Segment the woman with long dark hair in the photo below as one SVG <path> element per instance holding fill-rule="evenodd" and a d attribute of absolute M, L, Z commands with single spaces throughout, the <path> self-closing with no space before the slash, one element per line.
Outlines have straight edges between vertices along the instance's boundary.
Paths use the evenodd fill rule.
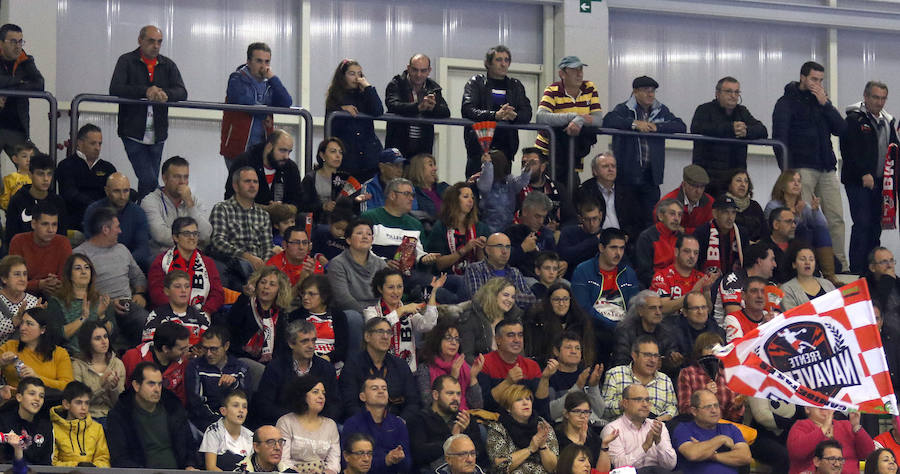
<path fill-rule="evenodd" d="M 865 461 L 865 465 L 864 474 L 896 474 L 898 470 L 895 454 L 889 449 L 885 448 L 878 448 L 869 455 Z"/>
<path fill-rule="evenodd" d="M 78 380 L 92 389 L 92 394 L 90 402 L 90 414 L 94 420 L 105 426 L 105 420 L 109 411 L 118 400 L 119 395 L 125 390 L 125 370 L 123 362 L 117 357 L 111 347 L 109 333 L 106 327 L 96 320 L 89 320 L 82 325 L 77 334 L 78 345 L 82 350 L 72 358 L 72 367 L 74 380 Z"/>
<path fill-rule="evenodd" d="M 465 357 L 460 351 L 460 332 L 455 320 L 449 318 L 439 319 L 433 329 L 427 333 L 422 347 L 416 373 L 417 382 L 423 398 L 423 406 L 429 406 L 432 402 L 431 390 L 434 380 L 443 375 L 449 375 L 455 378 L 461 385 L 460 410 L 483 407 L 483 401 L 477 377 L 482 369 L 484 361 L 484 355 L 479 355 L 471 366 L 465 361 Z"/>
<path fill-rule="evenodd" d="M 753 199 L 753 184 L 746 169 L 734 169 L 727 181 L 728 185 L 726 195 L 734 200 L 738 207 L 735 222 L 740 228 L 741 232 L 752 242 L 758 241 L 763 236 L 763 231 L 767 228 L 765 216 L 759 203 Z"/>
<path fill-rule="evenodd" d="M 788 247 L 786 260 L 791 266 L 792 279 L 784 283 L 780 287 L 784 293 L 782 301 L 782 306 L 785 311 L 805 303 L 815 298 L 835 289 L 835 285 L 826 279 L 815 276 L 816 266 L 816 256 L 812 247 L 803 241 L 794 240 Z"/>
<path fill-rule="evenodd" d="M 51 326 L 50 315 L 48 311 L 42 308 L 31 308 L 24 312 L 19 330 L 19 337 L 0 345 L 0 361 L 3 376 L 10 385 L 15 387 L 21 378 L 32 376 L 40 378 L 48 388 L 61 391 L 74 378 L 70 356 L 63 348 L 56 345 L 54 330 Z"/>
<path fill-rule="evenodd" d="M 352 206 L 357 215 L 359 211 L 358 204 L 368 198 L 360 181 L 340 170 L 346 148 L 342 139 L 335 137 L 327 137 L 319 143 L 313 173 L 306 174 L 301 182 L 301 193 L 300 212 L 312 212 L 314 216 L 314 222 L 322 224 L 326 223 L 328 214 L 333 212 L 339 200 L 346 202 L 348 206 Z"/>
<path fill-rule="evenodd" d="M 447 188 L 443 195 L 441 209 L 431 231 L 426 247 L 427 251 L 441 254 L 436 260 L 437 269 L 456 275 L 463 275 L 466 267 L 482 259 L 489 228 L 479 221 L 473 185 L 463 182 L 458 182 Z"/>
<path fill-rule="evenodd" d="M 554 344 L 564 331 L 572 331 L 581 335 L 583 360 L 586 366 L 592 367 L 596 357 L 595 345 L 595 337 L 593 331 L 593 324 L 585 312 L 576 304 L 569 285 L 559 282 L 550 286 L 545 297 L 537 304 L 530 308 L 525 317 L 525 354 L 537 360 L 542 364 L 553 357 Z"/>
<path fill-rule="evenodd" d="M 110 302 L 109 296 L 99 294 L 95 287 L 95 272 L 92 262 L 85 254 L 76 253 L 69 256 L 65 262 L 63 272 L 61 276 L 61 288 L 49 299 L 48 309 L 52 315 L 61 316 L 62 343 L 71 354 L 80 353 L 80 339 L 77 335 L 79 330 L 86 322 L 96 321 L 103 325 L 111 334 L 115 326 L 114 319 L 107 317 L 107 312 Z"/>
<path fill-rule="evenodd" d="M 325 385 L 314 376 L 308 375 L 293 379 L 286 391 L 294 400 L 292 412 L 282 416 L 276 424 L 287 440 L 283 449 L 284 462 L 297 472 L 336 474 L 340 471 L 340 440 L 336 422 L 322 415 L 326 397 Z"/>
<path fill-rule="evenodd" d="M 384 113 L 382 102 L 375 87 L 370 84 L 364 74 L 360 63 L 352 59 L 345 59 L 340 62 L 335 70 L 328 89 L 325 102 L 326 114 L 341 110 L 346 111 L 355 118 L 339 118 L 332 121 L 332 135 L 340 138 L 346 147 L 341 169 L 355 178 L 361 183 L 373 176 L 377 168 L 378 156 L 384 146 L 375 133 L 372 120 L 357 118 L 360 113 L 378 117 Z"/>

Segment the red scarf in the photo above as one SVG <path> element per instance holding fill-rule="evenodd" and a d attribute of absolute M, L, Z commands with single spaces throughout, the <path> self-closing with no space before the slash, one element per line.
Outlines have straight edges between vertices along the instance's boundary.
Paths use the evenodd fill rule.
<path fill-rule="evenodd" d="M 403 360 L 410 366 L 411 370 L 415 371 L 416 367 L 416 361 L 415 344 L 410 317 L 406 317 L 402 319 L 398 318 L 398 322 L 394 324 L 392 328 L 393 332 L 391 339 L 391 347 L 388 351 Z M 382 316 L 386 316 L 392 312 L 382 298 L 379 302 Z"/>
<path fill-rule="evenodd" d="M 273 351 L 275 339 L 275 327 L 279 314 L 278 308 L 273 304 L 269 310 L 264 310 L 255 298 L 251 298 L 250 303 L 254 318 L 258 326 L 258 330 L 254 334 L 248 341 L 244 348 L 245 352 L 249 353 L 257 359 L 264 355 L 273 355 Z"/>
<path fill-rule="evenodd" d="M 459 261 L 451 266 L 453 273 L 459 275 L 463 275 L 467 266 L 475 261 L 475 251 L 473 250 L 461 257 Z M 457 247 L 456 230 L 450 227 L 447 231 L 446 236 L 451 255 L 456 252 Z M 467 230 L 463 245 L 476 238 L 476 229 L 474 224 Z"/>
<path fill-rule="evenodd" d="M 457 354 L 453 361 L 448 362 L 443 360 L 440 356 L 436 356 L 429 366 L 430 379 L 432 382 L 438 377 L 442 375 L 451 375 L 452 370 L 452 366 L 456 359 L 460 357 L 465 357 L 461 354 Z M 466 398 L 466 394 L 470 380 L 470 366 L 464 360 L 460 368 L 458 381 L 461 387 L 460 410 L 468 410 Z"/>
<path fill-rule="evenodd" d="M 717 275 L 726 274 L 734 270 L 735 262 L 742 264 L 742 250 L 739 233 L 738 226 L 734 226 L 729 234 L 729 240 L 731 251 L 731 262 L 724 262 L 724 266 L 732 268 L 723 268 L 723 263 L 721 260 L 720 242 L 719 233 L 715 221 L 710 222 L 710 229 L 708 245 L 706 255 L 706 260 L 702 269 L 704 273 L 713 273 Z M 737 259 L 734 258 L 736 253 Z"/>
<path fill-rule="evenodd" d="M 894 174 L 895 160 L 900 154 L 900 149 L 895 143 L 891 143 L 888 148 L 884 165 L 883 180 L 883 187 L 882 214 L 881 225 L 882 229 L 894 229 L 898 226 L 896 224 L 897 204 L 897 196 L 894 184 Z"/>

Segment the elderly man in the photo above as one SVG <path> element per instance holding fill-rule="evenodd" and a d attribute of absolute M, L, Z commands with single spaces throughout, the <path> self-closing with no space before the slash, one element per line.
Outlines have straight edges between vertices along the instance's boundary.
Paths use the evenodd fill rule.
<path fill-rule="evenodd" d="M 351 434 L 343 441 L 343 456 L 345 467 L 341 474 L 364 474 L 369 472 L 372 466 L 372 460 L 374 453 L 375 440 L 367 434 L 359 432 Z"/>
<path fill-rule="evenodd" d="M 564 186 L 574 186 L 576 177 L 572 175 L 573 171 L 577 173 L 583 170 L 583 160 L 597 140 L 595 133 L 589 132 L 581 134 L 583 126 L 600 125 L 602 118 L 602 111 L 597 90 L 592 82 L 583 80 L 583 69 L 586 65 L 576 56 L 565 56 L 558 64 L 558 76 L 560 80 L 549 85 L 545 89 L 535 116 L 535 123 L 552 125 L 556 134 L 556 165 L 558 172 L 557 178 Z M 544 132 L 540 132 L 534 145 L 548 155 L 550 148 L 550 137 Z M 568 169 L 569 147 L 574 143 L 575 170 Z M 568 137 L 575 137 L 574 142 Z"/>
<path fill-rule="evenodd" d="M 530 180 L 517 195 L 517 209 L 520 210 L 524 199 L 532 192 L 539 191 L 545 194 L 553 202 L 553 208 L 548 215 L 548 226 L 554 230 L 558 230 L 561 223 L 569 221 L 572 215 L 566 189 L 569 189 L 551 178 L 548 171 L 549 157 L 537 147 L 522 148 L 522 170 L 531 169 Z"/>
<path fill-rule="evenodd" d="M 87 225 L 91 215 L 100 207 L 108 207 L 116 211 L 121 230 L 118 241 L 127 247 L 143 271 L 147 271 L 152 258 L 149 246 L 149 228 L 146 215 L 140 206 L 130 200 L 131 191 L 129 179 L 123 174 L 117 172 L 109 175 L 105 189 L 106 197 L 89 205 L 85 211 L 85 217 L 82 226 L 88 239 L 93 235 Z"/>
<path fill-rule="evenodd" d="M 210 217 L 212 231 L 210 251 L 213 257 L 223 262 L 222 268 L 227 269 L 222 272 L 223 286 L 230 288 L 240 288 L 253 271 L 264 265 L 264 262 L 274 254 L 276 249 L 272 246 L 272 227 L 268 213 L 259 207 L 254 201 L 259 187 L 258 175 L 254 168 L 246 166 L 234 170 L 231 174 L 231 181 L 234 193 L 228 200 L 218 203 L 213 207 Z"/>
<path fill-rule="evenodd" d="M 502 44 L 489 49 L 485 55 L 484 65 L 486 69 L 485 73 L 472 76 L 465 85 L 461 109 L 462 117 L 476 122 L 485 121 L 493 121 L 520 124 L 526 124 L 531 121 L 532 109 L 530 101 L 526 95 L 524 85 L 518 80 L 507 75 L 511 62 L 511 50 Z M 465 136 L 467 153 L 466 176 L 470 176 L 480 170 L 483 151 L 474 129 L 466 127 Z M 517 152 L 519 142 L 517 129 L 497 129 L 490 148 L 502 151 L 511 161 Z"/>
<path fill-rule="evenodd" d="M 678 412 L 676 391 L 669 377 L 659 371 L 661 354 L 657 343 L 653 337 L 646 335 L 641 335 L 631 345 L 631 364 L 621 365 L 614 367 L 607 372 L 602 391 L 606 406 L 605 419 L 612 420 L 622 415 L 623 408 L 622 403 L 626 387 L 636 383 L 645 387 L 649 395 L 650 413 L 661 421 L 667 421 L 673 418 Z"/>
<path fill-rule="evenodd" d="M 169 58 L 160 54 L 164 34 L 155 26 L 149 25 L 141 28 L 138 39 L 139 47 L 120 56 L 116 64 L 109 86 L 109 94 L 132 99 L 148 99 L 150 103 L 170 102 L 186 100 L 188 96 L 178 66 Z M 158 187 L 159 170 L 164 143 L 168 136 L 168 107 L 149 105 L 120 105 L 118 116 L 118 134 L 122 139 L 126 153 L 138 178 L 138 201 Z"/>
<path fill-rule="evenodd" d="M 877 247 L 870 252 L 868 259 L 868 270 L 866 277 L 874 302 L 878 302 L 882 310 L 885 325 L 895 330 L 900 330 L 900 281 L 896 274 L 896 262 L 891 250 L 884 247 Z"/>
<path fill-rule="evenodd" d="M 660 325 L 663 319 L 662 306 L 662 300 L 654 290 L 643 290 L 629 300 L 628 311 L 623 321 L 616 326 L 614 333 L 615 347 L 613 353 L 612 366 L 628 364 L 631 360 L 632 345 L 639 337 L 647 335 L 655 340 L 663 340 Z"/>
<path fill-rule="evenodd" d="M 675 244 L 675 259 L 672 265 L 664 269 L 656 271 L 650 285 L 650 289 L 657 292 L 661 298 L 662 310 L 663 314 L 667 316 L 676 313 L 682 306 L 683 300 L 688 293 L 694 291 L 699 293 L 709 299 L 710 295 L 709 290 L 716 278 L 711 274 L 705 274 L 695 269 L 699 254 L 699 246 L 697 238 L 692 235 L 682 235 L 677 238 Z"/>
<path fill-rule="evenodd" d="M 516 304 L 525 310 L 537 301 L 520 270 L 509 265 L 510 255 L 512 246 L 509 237 L 502 233 L 496 233 L 489 236 L 485 244 L 483 260 L 470 265 L 466 269 L 464 275 L 469 296 L 474 295 L 477 290 L 491 278 L 503 276 L 513 282 L 516 289 Z"/>
<path fill-rule="evenodd" d="M 635 265 L 639 279 L 643 287 L 649 287 L 653 276 L 656 271 L 662 270 L 671 265 L 675 259 L 675 245 L 677 238 L 685 231 L 681 224 L 684 211 L 681 202 L 671 198 L 660 201 L 656 209 L 657 221 L 654 226 L 649 227 L 640 234 L 637 240 L 635 260 Z"/>
<path fill-rule="evenodd" d="M 385 201 L 387 196 L 386 189 L 389 183 L 394 179 L 402 177 L 406 160 L 401 152 L 396 148 L 386 148 L 379 153 L 378 162 L 378 169 L 374 176 L 363 183 L 363 187 L 368 198 L 359 205 L 362 212 L 384 206 Z M 413 198 L 412 210 L 418 209 L 416 200 Z"/>
<path fill-rule="evenodd" d="M 672 443 L 678 452 L 678 469 L 687 474 L 713 472 L 738 474 L 738 468 L 749 465 L 752 460 L 750 450 L 741 433 L 734 424 L 720 423 L 721 410 L 715 394 L 705 389 L 700 389 L 691 394 L 691 413 L 694 419 L 688 422 L 682 422 L 672 432 Z"/>
<path fill-rule="evenodd" d="M 712 220 L 713 197 L 704 191 L 710 180 L 708 174 L 701 166 L 691 164 L 683 168 L 683 179 L 681 185 L 664 196 L 661 200 L 674 199 L 683 204 L 684 210 L 681 222 L 681 226 L 686 233 L 693 233 L 695 229 Z"/>
<path fill-rule="evenodd" d="M 443 444 L 444 457 L 448 461 L 435 470 L 435 474 L 484 474 L 482 468 L 476 464 L 477 451 L 471 438 L 465 434 L 455 434 L 447 439 Z"/>
<path fill-rule="evenodd" d="M 510 239 L 512 247 L 509 263 L 520 270 L 525 276 L 536 278 L 535 270 L 535 257 L 542 251 L 556 250 L 556 243 L 554 231 L 545 225 L 547 217 L 553 208 L 553 204 L 549 197 L 538 190 L 527 195 L 523 201 L 518 224 L 514 224 L 503 231 Z M 561 260 L 558 276 L 564 276 L 568 267 L 567 262 Z"/>
<path fill-rule="evenodd" d="M 363 382 L 358 398 L 364 403 L 364 409 L 346 420 L 343 427 L 342 437 L 346 439 L 354 433 L 365 433 L 372 437 L 375 441 L 371 472 L 378 474 L 389 474 L 409 472 L 413 466 L 409 436 L 406 425 L 403 420 L 388 410 L 388 388 L 387 383 L 382 377 L 375 375 L 369 375 Z"/>
<path fill-rule="evenodd" d="M 293 468 L 282 461 L 283 447 L 286 442 L 284 435 L 277 427 L 270 425 L 263 425 L 256 430 L 253 435 L 253 453 L 250 454 L 241 462 L 238 465 L 243 472 L 285 472 Z"/>
<path fill-rule="evenodd" d="M 263 208 L 274 203 L 280 203 L 291 204 L 299 207 L 301 199 L 300 172 L 297 164 L 289 158 L 295 144 L 292 136 L 284 130 L 275 129 L 268 136 L 265 142 L 251 146 L 247 151 L 236 157 L 230 171 L 229 178 L 226 182 L 225 199 L 231 197 L 235 192 L 231 182 L 235 171 L 244 167 L 250 167 L 256 171 L 259 186 L 254 201 Z"/>
<path fill-rule="evenodd" d="M 712 220 L 698 227 L 693 233 L 699 244 L 699 254 L 697 264 L 701 271 L 708 274 L 713 274 L 717 277 L 740 268 L 743 261 L 743 251 L 749 244 L 746 232 L 735 223 L 738 206 L 732 197 L 725 195 L 720 195 L 712 205 Z"/>
<path fill-rule="evenodd" d="M 612 151 L 608 150 L 597 155 L 592 159 L 591 168 L 593 177 L 585 180 L 579 188 L 576 194 L 576 201 L 593 199 L 601 204 L 601 210 L 604 217 L 602 228 L 614 227 L 623 230 L 629 237 L 629 241 L 634 241 L 642 230 L 649 226 L 652 222 L 638 213 L 633 212 L 631 206 L 635 198 L 627 186 L 616 186 L 616 179 L 618 174 L 616 159 Z"/>
<path fill-rule="evenodd" d="M 868 81 L 864 87 L 863 100 L 846 108 L 847 131 L 841 136 L 840 144 L 842 163 L 841 182 L 845 185 L 852 221 L 849 255 L 851 273 L 863 274 L 866 264 L 866 257 L 871 250 L 879 245 L 882 228 L 881 221 L 884 214 L 884 184 L 888 184 L 888 194 L 893 197 L 892 202 L 896 202 L 897 190 L 896 181 L 886 181 L 885 170 L 896 170 L 898 164 L 893 159 L 886 159 L 889 144 L 900 145 L 896 130 L 897 122 L 884 108 L 888 95 L 888 87 L 884 82 Z M 895 211 L 888 215 L 895 216 Z"/>
<path fill-rule="evenodd" d="M 105 188 L 109 176 L 116 172 L 115 166 L 111 163 L 100 158 L 103 139 L 101 129 L 95 125 L 89 123 L 80 128 L 76 137 L 76 152 L 57 164 L 57 179 L 60 196 L 65 200 L 67 206 L 66 210 L 73 228 L 83 230 L 82 223 L 85 211 L 89 205 L 105 197 Z"/>
<path fill-rule="evenodd" d="M 8 23 L 0 27 L 0 89 L 13 89 L 25 91 L 44 91 L 44 78 L 36 66 L 33 56 L 26 54 L 23 49 L 25 42 L 22 29 L 17 25 Z M 0 112 L 0 146 L 11 159 L 14 154 L 14 146 L 28 141 L 30 129 L 29 104 L 29 99 L 21 97 L 4 97 L 0 98 L 2 105 Z"/>
<path fill-rule="evenodd" d="M 827 221 L 835 253 L 844 268 L 849 268 L 844 254 L 845 234 L 842 198 L 836 172 L 837 161 L 833 149 L 831 135 L 841 137 L 847 129 L 847 124 L 829 99 L 824 87 L 825 71 L 823 65 L 810 60 L 801 66 L 799 81 L 793 81 L 784 86 L 784 95 L 776 102 L 773 114 L 773 125 L 772 138 L 783 142 L 787 147 L 788 157 L 783 156 L 780 147 L 774 149 L 780 169 L 793 168 L 801 174 L 803 199 L 809 203 L 814 196 L 821 199 L 821 207 Z"/>
<path fill-rule="evenodd" d="M 616 183 L 629 188 L 639 198 L 634 202 L 635 212 L 640 213 L 643 219 L 652 219 L 651 212 L 660 197 L 659 187 L 663 180 L 665 157 L 665 140 L 643 136 L 614 136 L 612 144 L 620 169 Z M 656 100 L 655 96 L 659 83 L 646 75 L 633 79 L 632 86 L 633 90 L 632 95 L 627 101 L 617 105 L 613 110 L 604 117 L 603 126 L 646 133 L 682 133 L 687 130 L 683 121 L 670 112 L 666 106 Z"/>
<path fill-rule="evenodd" d="M 190 217 L 194 219 L 198 227 L 198 242 L 204 245 L 209 242 L 212 230 L 208 217 L 209 214 L 197 195 L 193 193 L 189 185 L 189 162 L 181 156 L 172 156 L 162 164 L 162 177 L 164 185 L 145 196 L 141 203 L 141 207 L 146 215 L 150 232 L 150 243 L 151 255 L 157 255 L 172 247 L 173 242 L 172 225 L 178 217 Z"/>
<path fill-rule="evenodd" d="M 447 374 L 436 377 L 432 385 L 430 395 L 432 403 L 406 420 L 410 435 L 413 459 L 418 469 L 434 469 L 453 460 L 444 456 L 446 452 L 446 441 L 453 436 L 464 434 L 481 442 L 480 432 L 477 423 L 471 420 L 467 410 L 460 411 L 461 390 L 459 381 Z M 477 384 L 468 391 L 469 400 L 473 395 L 481 397 L 480 389 Z M 471 461 L 474 465 L 476 460 L 473 454 Z M 440 451 L 444 446 L 444 452 Z"/>
<path fill-rule="evenodd" d="M 228 78 L 225 103 L 251 105 L 262 105 L 276 107 L 290 107 L 292 103 L 291 96 L 271 67 L 271 49 L 266 43 L 256 42 L 250 44 L 247 49 L 247 62 L 239 66 Z M 224 157 L 227 169 L 231 169 L 235 159 L 251 147 L 265 141 L 267 137 L 273 130 L 273 114 L 260 113 L 252 114 L 234 111 L 224 111 L 221 126 L 221 135 L 220 154 Z"/>
<path fill-rule="evenodd" d="M 765 138 L 769 135 L 766 127 L 750 113 L 746 107 L 740 104 L 741 97 L 740 82 L 729 75 L 719 80 L 716 85 L 714 99 L 697 107 L 694 113 L 690 128 L 691 133 L 724 138 L 736 138 L 750 140 Z M 740 144 L 728 144 L 697 141 L 693 145 L 693 163 L 702 167 L 709 173 L 711 179 L 708 189 L 711 195 L 716 196 L 727 191 L 729 183 L 725 182 L 733 169 L 747 169 L 747 146 Z"/>
<path fill-rule="evenodd" d="M 441 92 L 441 86 L 429 77 L 432 70 L 430 57 L 419 53 L 410 57 L 406 70 L 396 76 L 388 83 L 385 93 L 387 112 L 407 117 L 450 118 L 450 110 Z M 404 156 L 412 157 L 420 153 L 431 154 L 433 150 L 434 134 L 434 125 L 388 122 L 385 140 L 385 148 L 398 148 Z"/>
<path fill-rule="evenodd" d="M 672 446 L 668 431 L 664 423 L 657 419 L 649 419 L 650 409 L 650 399 L 648 390 L 641 384 L 632 384 L 625 388 L 621 402 L 623 414 L 604 427 L 600 437 L 605 438 L 614 431 L 618 431 L 618 435 L 609 445 L 609 454 L 613 467 L 632 466 L 637 469 L 655 466 L 667 471 L 674 469 L 677 459 L 676 452 Z"/>

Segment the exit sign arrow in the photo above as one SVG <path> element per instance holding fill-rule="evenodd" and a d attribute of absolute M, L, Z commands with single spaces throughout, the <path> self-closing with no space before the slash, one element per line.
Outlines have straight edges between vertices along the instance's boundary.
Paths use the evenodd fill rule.
<path fill-rule="evenodd" d="M 592 11 L 591 4 L 591 0 L 579 0 L 580 2 L 580 6 L 579 11 L 583 13 L 589 13 Z"/>

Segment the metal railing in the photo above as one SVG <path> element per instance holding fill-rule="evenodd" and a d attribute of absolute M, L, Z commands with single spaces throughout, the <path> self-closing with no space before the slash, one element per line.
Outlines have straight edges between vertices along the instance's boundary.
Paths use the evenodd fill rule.
<path fill-rule="evenodd" d="M 48 153 L 52 159 L 56 162 L 57 156 L 57 124 L 58 108 L 57 99 L 51 93 L 44 91 L 28 91 L 0 89 L 0 96 L 15 97 L 22 97 L 32 99 L 41 99 L 46 100 L 49 104 L 49 111 L 48 116 L 49 122 Z"/>
<path fill-rule="evenodd" d="M 788 152 L 787 147 L 782 141 L 771 139 L 762 139 L 748 140 L 733 138 L 712 137 L 698 134 L 682 133 L 668 133 L 640 132 L 628 130 L 623 130 L 611 128 L 589 127 L 584 127 L 581 133 L 594 133 L 598 135 L 625 136 L 644 136 L 648 138 L 669 139 L 695 142 L 697 141 L 746 145 L 758 145 L 776 147 L 780 148 L 783 156 L 786 170 L 788 161 Z M 576 137 L 569 137 L 568 158 L 568 164 L 569 170 L 574 170 L 575 166 L 575 141 Z M 571 198 L 577 186 L 571 185 L 568 190 Z M 551 178 L 556 179 L 555 171 L 551 175 Z"/>
<path fill-rule="evenodd" d="M 438 125 L 465 126 L 470 126 L 476 123 L 468 119 L 446 118 L 441 119 L 412 117 L 407 117 L 394 114 L 384 114 L 380 116 L 373 116 L 359 113 L 356 118 L 365 119 L 376 120 L 388 122 L 411 123 Z M 548 133 L 550 137 L 550 161 L 555 172 L 555 137 L 553 133 L 553 128 L 545 124 L 527 123 L 529 124 L 514 124 L 498 121 L 497 128 L 506 128 L 523 130 L 544 131 Z M 331 136 L 332 123 L 335 118 L 355 118 L 346 111 L 334 111 L 326 116 L 324 128 L 325 136 Z"/>
<path fill-rule="evenodd" d="M 172 108 L 178 108 L 231 111 L 249 113 L 256 113 L 294 115 L 302 117 L 304 122 L 304 168 L 307 174 L 312 170 L 313 148 L 313 118 L 310 112 L 304 108 L 294 107 L 274 107 L 254 105 L 231 104 L 201 101 L 153 102 L 142 100 L 123 98 L 114 96 L 95 94 L 79 94 L 72 99 L 70 109 L 70 137 L 71 143 L 75 143 L 78 129 L 79 113 L 79 107 L 82 102 L 109 103 L 124 105 L 151 105 Z"/>

